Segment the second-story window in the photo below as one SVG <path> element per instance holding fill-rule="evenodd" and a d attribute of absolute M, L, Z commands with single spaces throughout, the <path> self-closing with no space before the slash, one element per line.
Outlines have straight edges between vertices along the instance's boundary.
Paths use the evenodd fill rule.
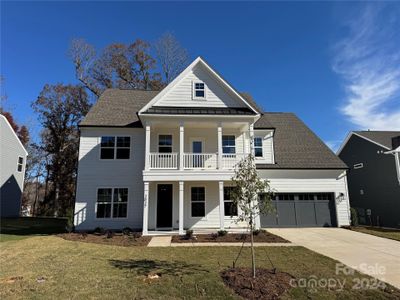
<path fill-rule="evenodd" d="M 236 153 L 235 146 L 235 136 L 233 135 L 223 135 L 222 138 L 222 142 L 223 154 L 234 154 Z"/>
<path fill-rule="evenodd" d="M 204 99 L 206 98 L 205 85 L 203 82 L 194 82 L 193 85 L 193 98 L 198 99 Z"/>
<path fill-rule="evenodd" d="M 255 157 L 263 157 L 263 141 L 262 137 L 254 137 L 254 153 Z"/>
<path fill-rule="evenodd" d="M 130 136 L 102 136 L 101 138 L 101 142 L 100 159 L 130 159 Z"/>
<path fill-rule="evenodd" d="M 20 172 L 22 172 L 23 168 L 23 157 L 18 157 L 17 171 Z"/>
<path fill-rule="evenodd" d="M 159 135 L 159 139 L 158 148 L 159 153 L 172 153 L 172 135 Z"/>

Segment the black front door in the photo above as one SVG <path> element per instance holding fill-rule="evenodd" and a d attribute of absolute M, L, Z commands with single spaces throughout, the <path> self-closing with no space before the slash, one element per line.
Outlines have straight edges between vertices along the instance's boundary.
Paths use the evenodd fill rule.
<path fill-rule="evenodd" d="M 173 191 L 173 184 L 159 184 L 157 187 L 157 228 L 172 228 L 172 211 Z"/>

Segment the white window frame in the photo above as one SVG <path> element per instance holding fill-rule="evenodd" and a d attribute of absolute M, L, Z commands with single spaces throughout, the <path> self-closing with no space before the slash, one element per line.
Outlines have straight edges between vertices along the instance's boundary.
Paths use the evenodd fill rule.
<path fill-rule="evenodd" d="M 17 165 L 17 172 L 22 173 L 24 170 L 24 158 L 22 156 L 18 156 Z M 20 160 L 21 158 L 22 162 L 20 164 Z M 19 167 L 21 167 L 21 170 L 19 170 Z"/>
<path fill-rule="evenodd" d="M 101 137 L 100 135 L 99 143 L 100 147 L 99 148 L 99 159 L 102 161 L 108 161 L 119 160 L 126 161 L 131 160 L 132 156 L 132 136 L 128 135 L 102 135 Z M 117 150 L 118 148 L 123 149 L 128 149 L 128 147 L 117 147 L 117 141 L 118 137 L 128 137 L 130 138 L 129 149 L 129 158 L 117 158 Z M 114 146 L 112 147 L 103 147 L 101 146 L 101 142 L 103 137 L 114 137 Z M 114 149 L 113 153 L 113 158 L 101 158 L 101 152 L 102 148 L 109 149 Z"/>
<path fill-rule="evenodd" d="M 358 164 L 354 164 L 353 167 L 355 169 L 360 169 L 364 167 L 363 163 L 356 163 Z"/>
<path fill-rule="evenodd" d="M 190 217 L 194 219 L 206 219 L 207 213 L 207 208 L 206 203 L 207 195 L 206 188 L 205 186 L 197 185 L 192 185 L 189 187 L 190 199 Z M 204 205 L 204 216 L 193 216 L 192 213 L 192 203 L 203 203 Z M 199 200 L 193 201 L 192 198 L 192 188 L 203 188 L 204 190 L 204 201 L 197 201 Z"/>
<path fill-rule="evenodd" d="M 257 159 L 264 159 L 264 152 L 265 154 L 264 147 L 264 137 L 260 136 L 254 136 L 253 140 L 254 156 Z M 255 149 L 257 148 L 261 148 L 262 154 L 262 156 L 255 156 Z M 261 146 L 256 146 L 255 143 L 255 139 L 260 139 L 261 141 Z"/>
<path fill-rule="evenodd" d="M 193 100 L 206 100 L 207 98 L 207 93 L 206 84 L 202 81 L 193 81 L 192 86 L 192 96 Z M 196 90 L 197 92 L 196 85 L 197 84 L 203 84 L 204 88 L 204 97 L 200 97 L 196 96 Z"/>
<path fill-rule="evenodd" d="M 95 200 L 96 198 L 95 205 L 95 219 L 98 220 L 112 220 L 110 219 L 119 220 L 123 220 L 128 219 L 129 215 L 129 201 L 130 193 L 129 188 L 125 186 L 121 187 L 120 187 L 100 186 L 102 187 L 97 187 L 96 191 Z M 113 215 L 114 201 L 114 190 L 117 189 L 127 189 L 128 192 L 126 206 L 127 204 L 127 212 L 126 217 L 114 217 Z M 103 217 L 97 217 L 98 199 L 98 193 L 100 189 L 111 189 L 111 206 L 110 217 L 106 217 L 102 218 Z"/>
<path fill-rule="evenodd" d="M 174 153 L 174 146 L 173 148 L 174 142 L 174 135 L 170 133 L 160 133 L 158 134 L 157 145 L 157 151 L 158 153 L 169 154 L 167 153 L 171 154 Z M 171 146 L 164 146 L 166 145 L 161 146 L 162 147 L 171 147 L 171 152 L 160 152 L 160 141 L 160 136 L 171 136 Z"/>
<path fill-rule="evenodd" d="M 237 151 L 236 146 L 236 135 L 234 134 L 223 134 L 222 137 L 222 155 L 230 155 L 237 154 L 236 149 Z M 234 137 L 234 141 L 235 145 L 233 146 L 224 146 L 223 144 L 224 136 L 232 136 Z M 236 150 L 232 153 L 224 153 L 223 149 L 225 148 L 223 147 L 228 147 L 233 148 Z"/>
<path fill-rule="evenodd" d="M 236 207 L 237 213 L 236 215 L 225 215 L 226 211 L 225 213 L 225 203 L 230 202 L 233 204 L 234 201 L 230 199 L 225 199 L 225 190 L 224 192 L 224 200 L 223 198 L 224 202 L 224 218 L 227 219 L 237 218 L 239 213 L 238 207 Z M 225 189 L 226 188 L 234 188 L 234 186 L 224 186 L 223 188 Z"/>

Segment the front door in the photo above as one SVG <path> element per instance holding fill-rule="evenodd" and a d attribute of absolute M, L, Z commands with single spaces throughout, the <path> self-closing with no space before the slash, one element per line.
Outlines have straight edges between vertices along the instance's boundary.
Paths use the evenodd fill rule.
<path fill-rule="evenodd" d="M 196 168 L 203 168 L 204 166 L 204 160 L 202 155 L 201 154 L 203 151 L 203 145 L 202 141 L 197 140 L 193 140 L 192 143 L 192 151 L 194 155 L 193 156 L 193 167 Z"/>
<path fill-rule="evenodd" d="M 172 209 L 173 197 L 173 184 L 158 184 L 157 187 L 157 228 L 172 228 L 172 215 L 173 207 Z"/>

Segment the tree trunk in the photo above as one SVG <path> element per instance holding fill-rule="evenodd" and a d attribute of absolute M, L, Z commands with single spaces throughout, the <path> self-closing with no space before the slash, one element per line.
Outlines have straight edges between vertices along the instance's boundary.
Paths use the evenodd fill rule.
<path fill-rule="evenodd" d="M 255 254 L 253 240 L 253 215 L 252 218 L 252 223 L 250 227 L 251 243 L 251 248 L 252 262 L 252 266 L 253 278 L 256 278 L 256 274 L 255 259 Z"/>

